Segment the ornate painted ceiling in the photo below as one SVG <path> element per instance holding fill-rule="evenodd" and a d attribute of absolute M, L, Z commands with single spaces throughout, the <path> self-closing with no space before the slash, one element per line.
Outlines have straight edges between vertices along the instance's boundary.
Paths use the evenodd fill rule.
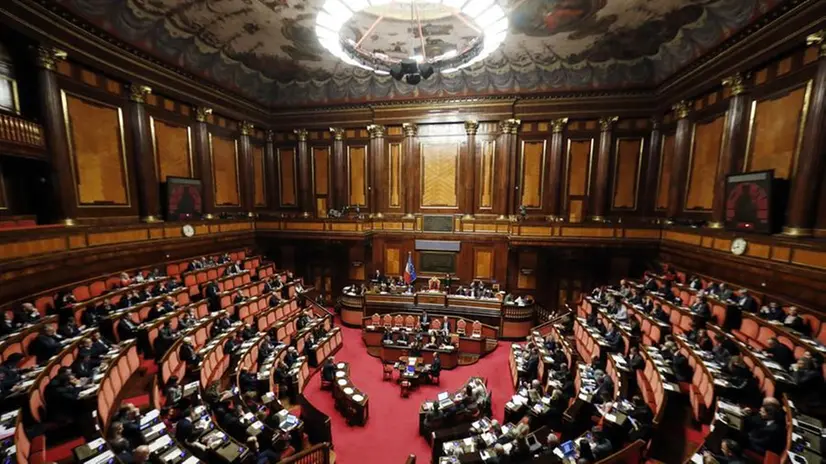
<path fill-rule="evenodd" d="M 339 62 L 318 43 L 314 31 L 314 20 L 323 0 L 53 0 L 73 14 L 154 57 L 213 82 L 226 89 L 268 105 L 281 106 L 369 102 L 378 100 L 585 90 L 628 89 L 653 86 L 683 69 L 687 65 L 785 0 L 499 0 L 510 16 L 510 33 L 503 46 L 484 61 L 454 74 L 436 74 L 416 87 Z M 417 53 L 413 32 L 404 26 L 394 29 L 385 27 L 366 36 L 365 46 L 409 56 Z M 426 49 L 443 50 L 467 40 L 465 29 L 436 19 L 425 25 Z M 368 29 L 365 21 L 363 29 L 348 31 L 356 38 Z"/>

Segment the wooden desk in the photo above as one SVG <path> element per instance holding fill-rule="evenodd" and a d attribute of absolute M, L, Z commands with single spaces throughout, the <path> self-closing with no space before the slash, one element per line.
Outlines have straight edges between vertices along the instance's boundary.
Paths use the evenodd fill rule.
<path fill-rule="evenodd" d="M 357 388 L 352 382 L 350 376 L 349 364 L 345 362 L 340 362 L 336 364 L 335 377 L 333 383 L 333 394 L 336 408 L 342 413 L 349 424 L 364 425 L 369 417 L 369 399 L 368 395 Z"/>

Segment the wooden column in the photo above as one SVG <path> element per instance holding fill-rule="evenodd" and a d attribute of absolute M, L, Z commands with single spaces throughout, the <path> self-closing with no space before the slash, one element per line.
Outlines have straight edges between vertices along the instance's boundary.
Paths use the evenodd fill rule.
<path fill-rule="evenodd" d="M 460 179 L 462 179 L 463 195 L 463 202 L 461 209 L 464 213 L 464 219 L 472 219 L 475 211 L 475 185 L 476 167 L 478 163 L 476 159 L 476 136 L 479 125 L 478 121 L 473 120 L 465 121 L 465 128 L 467 136 L 467 147 L 464 158 L 460 163 Z"/>
<path fill-rule="evenodd" d="M 726 176 L 736 171 L 745 155 L 748 106 L 745 83 L 742 75 L 738 73 L 723 80 L 723 85 L 729 87 L 731 95 L 729 102 L 729 108 L 726 114 L 725 131 L 723 138 L 724 142 L 717 165 L 714 190 L 711 221 L 708 225 L 711 228 L 722 228 L 725 218 L 725 210 L 726 200 L 725 196 Z"/>
<path fill-rule="evenodd" d="M 208 117 L 212 114 L 212 108 L 206 107 L 195 107 L 196 120 L 194 142 L 195 152 L 198 157 L 199 174 L 202 184 L 202 190 L 203 194 L 202 201 L 203 212 L 206 219 L 210 219 L 214 218 L 215 206 L 215 197 L 212 172 L 212 162 L 211 149 L 207 124 Z"/>
<path fill-rule="evenodd" d="M 128 108 L 129 116 L 129 125 L 132 137 L 132 153 L 136 174 L 138 193 L 138 204 L 141 220 L 148 223 L 156 222 L 160 219 L 159 182 L 155 167 L 154 151 L 152 145 L 149 116 L 145 108 L 145 99 L 151 92 L 151 87 L 132 83 L 129 87 L 130 92 Z"/>
<path fill-rule="evenodd" d="M 312 161 L 310 158 L 310 154 L 308 142 L 308 131 L 305 129 L 294 129 L 298 141 L 297 146 L 298 170 L 299 174 L 298 179 L 299 205 L 304 217 L 311 217 L 315 212 L 313 187 L 312 178 Z"/>
<path fill-rule="evenodd" d="M 416 182 L 407 181 L 408 177 L 414 172 L 416 164 L 417 145 L 418 141 L 417 138 L 418 128 L 415 124 L 409 123 L 403 123 L 403 131 L 405 136 L 403 146 L 403 163 L 404 171 L 408 176 L 402 176 L 402 180 L 404 195 L 406 218 L 413 218 L 416 207 Z"/>
<path fill-rule="evenodd" d="M 513 219 L 519 205 L 517 204 L 520 200 L 519 189 L 516 177 L 519 169 L 517 143 L 518 128 L 521 123 L 520 119 L 508 119 L 500 122 L 500 134 L 499 141 L 500 147 L 500 152 L 507 164 L 506 179 L 506 195 L 497 195 L 497 203 L 501 204 L 498 210 L 500 219 L 508 218 Z"/>
<path fill-rule="evenodd" d="M 551 121 L 552 129 L 552 134 L 549 151 L 549 164 L 548 203 L 549 220 L 556 221 L 559 219 L 561 210 L 561 190 L 566 181 L 562 179 L 563 173 L 562 169 L 564 153 L 563 148 L 564 130 L 568 122 L 568 118 L 560 118 Z"/>
<path fill-rule="evenodd" d="M 50 156 L 50 171 L 52 203 L 58 220 L 63 224 L 68 226 L 75 225 L 75 219 L 78 213 L 75 181 L 72 175 L 72 164 L 62 106 L 61 92 L 56 73 L 57 62 L 66 58 L 66 53 L 53 47 L 40 46 L 35 49 L 35 63 L 37 67 L 38 88 L 41 117 L 44 129 L 44 137 Z"/>
<path fill-rule="evenodd" d="M 383 171 L 385 152 L 385 145 L 384 141 L 385 131 L 385 127 L 381 125 L 369 125 L 367 128 L 369 133 L 370 139 L 368 154 L 369 182 L 368 190 L 369 194 L 369 212 L 376 217 L 383 217 L 381 210 L 380 193 L 384 187 L 380 180 L 380 175 Z"/>
<path fill-rule="evenodd" d="M 612 141 L 613 134 L 612 133 L 613 125 L 619 118 L 615 116 L 600 118 L 599 122 L 601 131 L 600 135 L 599 148 L 597 156 L 597 163 L 596 176 L 592 198 L 593 212 L 590 219 L 597 222 L 603 222 L 608 211 L 609 199 L 609 178 L 611 161 Z"/>
<path fill-rule="evenodd" d="M 685 189 L 685 185 L 687 166 L 689 155 L 691 148 L 691 122 L 689 118 L 689 103 L 685 101 L 679 101 L 673 108 L 677 121 L 675 141 L 674 155 L 669 185 L 669 190 L 667 216 L 672 219 L 677 217 L 683 208 L 683 193 Z"/>
<path fill-rule="evenodd" d="M 662 141 L 661 122 L 660 118 L 651 118 L 651 133 L 649 143 L 648 155 L 646 165 L 646 170 L 643 187 L 645 203 L 643 207 L 644 214 L 647 216 L 653 216 L 656 210 L 657 196 L 657 192 L 659 177 L 659 171 Z"/>
<path fill-rule="evenodd" d="M 279 203 L 279 182 L 277 168 L 277 161 L 275 157 L 275 151 L 273 142 L 274 134 L 273 130 L 267 130 L 266 133 L 264 153 L 265 159 L 265 181 L 267 188 L 268 209 L 273 210 L 277 208 Z"/>
<path fill-rule="evenodd" d="M 243 120 L 240 125 L 239 150 L 238 156 L 240 184 L 241 202 L 242 211 L 246 212 L 248 217 L 254 217 L 255 193 L 255 184 L 252 154 L 252 150 L 250 138 L 254 130 L 254 124 Z"/>
<path fill-rule="evenodd" d="M 806 122 L 804 137 L 797 162 L 797 168 L 792 179 L 788 207 L 788 212 L 783 234 L 793 236 L 811 235 L 816 214 L 814 214 L 818 198 L 818 189 L 823 179 L 823 159 L 826 154 L 826 29 L 806 37 L 809 45 L 819 44 L 818 68 L 813 81 L 813 91 Z"/>
<path fill-rule="evenodd" d="M 332 198 L 330 202 L 332 208 L 339 210 L 349 204 L 346 188 L 346 178 L 347 168 L 345 156 L 344 136 L 345 132 L 343 128 L 330 128 L 334 138 L 332 152 L 332 167 L 331 172 L 333 184 Z"/>

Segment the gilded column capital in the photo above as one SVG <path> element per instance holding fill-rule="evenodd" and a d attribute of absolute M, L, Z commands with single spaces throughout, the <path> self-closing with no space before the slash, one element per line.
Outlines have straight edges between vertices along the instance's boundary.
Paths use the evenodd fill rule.
<path fill-rule="evenodd" d="M 405 137 L 416 137 L 418 133 L 418 127 L 416 124 L 410 123 L 403 123 L 402 127 Z"/>
<path fill-rule="evenodd" d="M 271 129 L 267 129 L 265 133 L 265 138 L 267 142 L 272 142 L 274 139 L 274 131 Z"/>
<path fill-rule="evenodd" d="M 819 45 L 819 52 L 818 56 L 821 58 L 826 57 L 826 29 L 824 29 L 812 34 L 808 35 L 806 39 L 807 46 Z"/>
<path fill-rule="evenodd" d="M 651 119 L 650 117 L 651 126 L 652 130 L 660 130 L 662 123 L 662 119 L 659 117 L 652 117 Z"/>
<path fill-rule="evenodd" d="M 145 103 L 148 95 L 152 93 L 152 90 L 149 86 L 136 84 L 129 84 L 129 100 L 138 103 Z"/>
<path fill-rule="evenodd" d="M 475 120 L 467 120 L 469 121 L 465 121 L 464 125 L 467 135 L 476 135 L 478 131 L 479 126 L 479 122 Z"/>
<path fill-rule="evenodd" d="M 384 137 L 386 130 L 385 126 L 372 124 L 367 126 L 368 133 L 371 139 L 382 138 Z"/>
<path fill-rule="evenodd" d="M 35 62 L 38 67 L 48 70 L 53 71 L 56 69 L 57 62 L 64 60 L 68 57 L 67 52 L 51 46 L 41 45 L 35 48 Z"/>
<path fill-rule="evenodd" d="M 672 109 L 675 113 L 676 119 L 680 120 L 681 119 L 685 119 L 689 116 L 690 108 L 689 102 L 682 100 L 672 105 Z"/>
<path fill-rule="evenodd" d="M 731 95 L 736 96 L 745 93 L 746 89 L 745 79 L 741 73 L 736 73 L 722 80 L 722 85 L 730 88 Z"/>
<path fill-rule="evenodd" d="M 555 119 L 551 121 L 552 129 L 553 133 L 559 133 L 563 132 L 568 122 L 568 118 L 566 116 L 565 118 L 561 118 Z"/>
<path fill-rule="evenodd" d="M 503 134 L 518 134 L 518 129 L 521 123 L 521 120 L 511 118 L 513 119 L 508 119 L 500 122 L 499 125 L 500 132 Z"/>
<path fill-rule="evenodd" d="M 614 123 L 618 121 L 618 116 L 610 116 L 606 117 L 601 117 L 599 120 L 600 127 L 602 132 L 608 131 L 612 129 Z"/>
<path fill-rule="evenodd" d="M 253 134 L 255 126 L 251 123 L 247 121 L 242 121 L 240 124 L 240 131 L 241 135 L 245 136 L 249 136 Z"/>
<path fill-rule="evenodd" d="M 212 108 L 204 106 L 195 107 L 196 121 L 201 122 L 207 122 L 208 117 L 212 114 L 213 111 Z"/>
<path fill-rule="evenodd" d="M 332 127 L 328 129 L 333 133 L 334 140 L 339 141 L 340 141 L 344 139 L 345 131 L 343 128 L 334 128 Z"/>
<path fill-rule="evenodd" d="M 308 131 L 305 129 L 296 129 L 292 132 L 297 136 L 299 142 L 306 142 L 308 139 Z"/>

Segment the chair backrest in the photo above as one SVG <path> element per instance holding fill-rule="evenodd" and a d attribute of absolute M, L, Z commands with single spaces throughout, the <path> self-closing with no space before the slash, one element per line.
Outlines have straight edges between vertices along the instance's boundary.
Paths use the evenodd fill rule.
<path fill-rule="evenodd" d="M 392 323 L 392 318 L 389 314 L 385 314 L 383 318 L 383 326 L 388 328 L 391 327 Z"/>
<path fill-rule="evenodd" d="M 481 321 L 475 320 L 472 325 L 472 335 L 476 335 L 481 336 L 482 326 Z"/>
<path fill-rule="evenodd" d="M 466 331 L 466 326 L 467 324 L 465 320 L 461 319 L 459 319 L 457 323 L 457 332 L 460 334 L 464 334 Z"/>
<path fill-rule="evenodd" d="M 412 315 L 408 315 L 405 319 L 405 326 L 410 329 L 414 328 L 415 320 L 413 316 Z"/>
<path fill-rule="evenodd" d="M 378 313 L 374 313 L 372 316 L 371 321 L 373 326 L 379 326 L 381 321 L 380 322 L 380 317 Z"/>
<path fill-rule="evenodd" d="M 394 327 L 401 327 L 403 324 L 403 317 L 400 315 L 396 315 L 394 319 Z"/>

